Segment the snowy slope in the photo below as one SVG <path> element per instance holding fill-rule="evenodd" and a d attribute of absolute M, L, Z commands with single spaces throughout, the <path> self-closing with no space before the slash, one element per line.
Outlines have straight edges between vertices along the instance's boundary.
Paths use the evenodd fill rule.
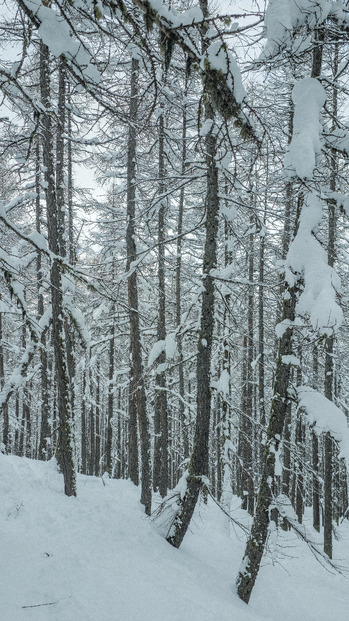
<path fill-rule="evenodd" d="M 100 479 L 78 476 L 78 499 L 63 496 L 61 476 L 57 473 L 53 462 L 46 464 L 26 459 L 0 455 L 0 548 L 1 552 L 0 621 L 241 621 L 324 621 L 334 617 L 338 621 L 349 621 L 348 581 L 341 576 L 333 576 L 319 566 L 306 548 L 291 535 L 286 535 L 288 557 L 281 560 L 282 565 L 264 564 L 249 607 L 242 603 L 235 594 L 233 585 L 244 547 L 244 537 L 239 531 L 231 531 L 226 518 L 212 502 L 200 506 L 190 532 L 180 550 L 173 549 L 159 536 L 152 523 L 144 517 L 138 491 L 129 482 L 109 480 L 105 486 Z M 336 554 L 349 562 L 349 529 L 345 524 L 341 531 L 344 539 L 336 543 Z"/>

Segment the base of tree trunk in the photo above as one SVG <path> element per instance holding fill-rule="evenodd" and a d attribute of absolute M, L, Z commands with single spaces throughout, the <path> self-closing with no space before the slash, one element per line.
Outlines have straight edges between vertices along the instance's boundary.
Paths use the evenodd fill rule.
<path fill-rule="evenodd" d="M 176 516 L 170 532 L 166 539 L 174 548 L 179 548 L 187 531 L 192 518 L 202 485 L 202 481 L 197 477 L 188 477 L 187 482 L 187 490 L 181 502 L 180 507 Z"/>

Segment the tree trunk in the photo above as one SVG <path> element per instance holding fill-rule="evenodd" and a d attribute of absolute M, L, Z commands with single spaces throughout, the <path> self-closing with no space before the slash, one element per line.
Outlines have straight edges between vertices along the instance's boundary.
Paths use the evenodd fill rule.
<path fill-rule="evenodd" d="M 203 265 L 203 288 L 200 327 L 197 356 L 197 413 L 193 449 L 188 468 L 187 488 L 183 498 L 180 503 L 173 526 L 167 540 L 173 547 L 179 547 L 188 529 L 197 501 L 202 484 L 202 476 L 208 477 L 208 457 L 211 403 L 211 354 L 213 339 L 214 317 L 214 280 L 210 273 L 216 268 L 217 258 L 217 241 L 219 206 L 218 183 L 218 172 L 215 158 L 217 150 L 217 138 L 212 128 L 205 138 L 207 172 L 206 177 L 206 200 L 205 241 Z M 205 120 L 212 120 L 213 128 L 215 115 L 211 106 L 208 102 L 205 107 Z M 204 16 L 208 16 L 207 0 L 200 0 L 200 6 Z M 207 44 L 204 37 L 206 30 L 205 26 L 203 33 L 203 50 Z"/>
<path fill-rule="evenodd" d="M 41 400 L 41 418 L 38 457 L 41 460 L 47 460 L 50 456 L 50 452 L 49 447 L 51 443 L 50 435 L 51 433 L 49 421 L 49 393 L 48 370 L 48 361 L 45 332 L 43 330 L 40 341 Z M 35 201 L 36 211 L 36 231 L 41 234 L 41 225 L 42 211 L 40 197 L 40 144 L 37 140 L 36 149 L 36 170 L 35 179 L 36 197 Z M 38 321 L 44 315 L 44 302 L 43 291 L 44 277 L 43 273 L 41 252 L 38 250 L 36 263 L 38 304 L 37 305 L 37 315 Z"/>
<path fill-rule="evenodd" d="M 81 410 L 81 474 L 87 474 L 87 441 L 86 418 L 86 377 L 89 369 L 85 367 L 83 371 L 82 399 Z"/>
<path fill-rule="evenodd" d="M 214 316 L 214 281 L 210 274 L 216 266 L 216 238 L 217 234 L 219 205 L 218 194 L 218 174 L 214 157 L 216 150 L 216 138 L 210 134 L 206 140 L 207 148 L 207 210 L 205 227 L 206 231 L 203 272 L 204 290 L 202 296 L 201 321 L 198 346 L 197 363 L 197 415 L 193 449 L 188 470 L 187 489 L 174 524 L 174 533 L 169 535 L 167 540 L 175 547 L 179 547 L 188 529 L 196 504 L 202 483 L 202 476 L 208 476 L 208 449 L 211 403 L 211 376 L 210 371 Z"/>
<path fill-rule="evenodd" d="M 90 450 L 89 452 L 88 469 L 88 474 L 92 476 L 95 474 L 94 468 L 95 464 L 95 440 L 96 436 L 95 425 L 95 411 L 96 397 L 94 388 L 94 384 L 92 374 L 92 370 L 90 367 L 89 372 L 89 395 L 90 399 L 89 410 L 90 413 L 89 420 Z"/>
<path fill-rule="evenodd" d="M 332 486 L 333 480 L 333 444 L 332 437 L 326 432 L 324 444 L 324 552 L 332 559 L 332 534 L 333 500 Z M 334 338 L 333 334 L 327 338 L 325 348 L 325 370 L 324 391 L 325 397 L 331 401 L 333 400 L 334 373 Z M 328 237 L 328 263 L 330 267 L 334 266 L 335 257 L 336 221 L 336 204 L 334 200 L 329 200 L 329 206 Z M 331 170 L 330 187 L 332 191 L 336 191 L 337 165 L 337 156 L 334 150 L 330 154 L 330 166 Z M 334 85 L 333 90 L 332 104 L 333 108 L 333 129 L 336 128 L 336 121 L 338 113 L 338 94 L 337 89 Z M 333 74 L 336 75 L 338 68 L 338 44 L 334 51 Z"/>
<path fill-rule="evenodd" d="M 182 335 L 180 329 L 182 312 L 181 307 L 181 292 L 182 270 L 182 246 L 183 224 L 183 219 L 185 196 L 185 190 L 183 185 L 180 191 L 178 211 L 177 238 L 177 247 L 175 272 L 176 318 L 177 338 L 178 360 L 179 394 L 179 416 L 183 449 L 183 458 L 186 459 L 189 455 L 189 448 L 188 433 L 186 417 L 186 411 L 184 403 L 185 390 L 184 385 L 184 371 Z M 187 109 L 185 104 L 183 109 L 182 132 L 182 152 L 181 173 L 183 179 L 186 171 L 187 146 L 186 144 L 187 136 Z M 186 78 L 184 96 L 187 96 L 187 85 L 188 81 Z"/>
<path fill-rule="evenodd" d="M 248 264 L 248 276 L 249 280 L 248 293 L 247 324 L 246 347 L 246 374 L 245 378 L 246 384 L 245 391 L 244 410 L 242 414 L 242 432 L 241 442 L 243 447 L 241 452 L 242 460 L 242 487 L 243 497 L 242 508 L 246 510 L 253 516 L 254 510 L 254 482 L 253 459 L 254 425 L 253 386 L 253 369 L 252 365 L 254 358 L 254 323 L 253 319 L 254 299 L 253 289 L 254 269 L 254 236 L 251 232 L 249 239 Z M 252 227 L 254 222 L 252 215 L 250 218 L 250 227 Z"/>
<path fill-rule="evenodd" d="M 115 338 L 115 319 L 113 315 L 110 335 L 109 352 L 108 381 L 108 398 L 107 409 L 106 436 L 105 459 L 105 470 L 111 478 L 113 475 L 113 420 L 114 400 L 114 360 Z"/>
<path fill-rule="evenodd" d="M 73 456 L 72 420 L 71 395 L 70 384 L 66 358 L 66 346 L 64 334 L 65 327 L 63 302 L 62 269 L 59 257 L 62 245 L 60 223 L 60 217 L 58 213 L 55 183 L 55 171 L 53 157 L 53 149 L 50 96 L 50 78 L 49 51 L 47 46 L 41 43 L 40 48 L 41 59 L 40 66 L 40 79 L 41 99 L 45 110 L 42 114 L 43 163 L 45 167 L 46 199 L 49 249 L 53 254 L 50 273 L 52 308 L 53 342 L 57 385 L 57 399 L 59 422 L 57 454 L 58 463 L 63 474 L 65 495 L 76 495 L 76 479 Z"/>
<path fill-rule="evenodd" d="M 3 314 L 4 313 L 0 312 L 0 389 L 3 390 L 5 383 L 5 366 L 4 343 Z M 3 416 L 3 430 L 2 441 L 6 452 L 8 450 L 9 434 L 9 424 L 8 403 L 6 402 L 3 406 L 2 410 Z M 0 300 L 1 302 L 1 295 Z"/>
<path fill-rule="evenodd" d="M 158 422 L 155 430 L 154 453 L 154 473 L 153 486 L 155 491 L 159 489 L 160 494 L 163 498 L 167 495 L 168 481 L 168 423 L 167 406 L 166 375 L 164 367 L 166 362 L 166 355 L 163 350 L 157 360 L 157 368 L 161 368 L 161 371 L 156 373 L 155 386 L 154 418 Z M 165 219 L 167 204 L 164 195 L 166 191 L 165 182 L 165 137 L 164 106 L 162 106 L 162 113 L 159 119 L 159 196 L 158 223 L 158 292 L 159 298 L 157 332 L 157 341 L 164 341 L 166 337 L 165 276 Z"/>
<path fill-rule="evenodd" d="M 295 314 L 296 294 L 296 286 L 286 289 L 289 295 L 284 299 L 282 320 L 289 320 L 289 324 L 281 338 L 279 344 L 274 391 L 270 417 L 268 426 L 261 481 L 257 501 L 256 510 L 249 538 L 246 547 L 242 565 L 237 578 L 237 591 L 239 596 L 245 603 L 249 601 L 258 573 L 265 546 L 270 518 L 270 505 L 275 493 L 275 454 L 279 449 L 284 427 L 289 399 L 288 392 L 290 377 L 290 364 L 285 364 L 282 360 L 283 356 L 287 356 L 292 354 L 293 323 Z"/>
<path fill-rule="evenodd" d="M 96 399 L 95 422 L 95 444 L 94 467 L 94 472 L 95 476 L 100 476 L 101 445 L 100 414 L 101 409 L 100 384 L 101 383 L 100 366 L 99 360 L 97 361 L 96 376 Z"/>
<path fill-rule="evenodd" d="M 318 438 L 316 434 L 312 431 L 312 467 L 313 471 L 312 480 L 313 491 L 312 495 L 313 509 L 313 525 L 314 529 L 320 532 L 320 494 L 319 471 L 319 457 Z"/>
<path fill-rule="evenodd" d="M 129 393 L 130 399 L 134 399 L 137 415 L 140 437 L 142 475 L 141 482 L 142 487 L 141 494 L 141 501 L 144 505 L 146 514 L 151 515 L 151 480 L 149 423 L 146 408 L 146 397 L 143 374 L 142 351 L 140 336 L 137 276 L 136 269 L 133 265 L 137 257 L 135 238 L 136 175 L 136 127 L 138 103 L 138 84 L 139 62 L 136 58 L 132 58 L 131 77 L 130 120 L 128 139 L 127 182 L 127 227 L 126 236 L 127 258 L 126 268 L 128 276 L 128 298 L 130 329 L 131 372 L 132 380 Z M 135 425 L 135 416 L 129 422 L 129 433 L 136 434 L 136 428 L 131 429 L 131 423 Z M 133 404 L 129 402 L 129 411 L 133 412 Z"/>

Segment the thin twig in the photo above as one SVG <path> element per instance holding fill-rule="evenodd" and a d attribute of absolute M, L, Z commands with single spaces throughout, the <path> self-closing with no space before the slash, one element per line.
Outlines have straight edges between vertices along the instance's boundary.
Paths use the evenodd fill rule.
<path fill-rule="evenodd" d="M 30 608 L 34 608 L 38 607 L 47 606 L 55 605 L 58 603 L 56 602 L 47 602 L 49 603 L 44 603 L 33 605 L 28 605 L 22 606 L 22 609 Z"/>

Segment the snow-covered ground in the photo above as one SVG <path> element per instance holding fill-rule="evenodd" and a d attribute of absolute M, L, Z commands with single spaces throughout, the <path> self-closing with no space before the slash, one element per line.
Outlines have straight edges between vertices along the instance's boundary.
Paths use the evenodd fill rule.
<path fill-rule="evenodd" d="M 278 546 L 266 558 L 249 606 L 242 603 L 234 593 L 234 582 L 244 549 L 244 534 L 230 528 L 228 520 L 212 501 L 199 507 L 191 528 L 180 550 L 175 550 L 160 537 L 151 521 L 144 517 L 139 500 L 139 492 L 130 482 L 108 480 L 104 486 L 101 479 L 78 476 L 78 498 L 65 498 L 62 489 L 62 480 L 53 463 L 41 463 L 26 459 L 0 455 L 0 548 L 1 552 L 0 621 L 297 621 L 349 621 L 349 581 L 343 576 L 330 574 L 317 563 L 306 546 L 291 534 L 283 534 Z M 347 522 L 338 530 L 342 538 L 335 542 L 335 556 L 349 566 L 349 526 Z M 238 508 L 233 514 L 240 519 L 246 519 Z M 282 546 L 286 556 L 280 556 Z"/>

